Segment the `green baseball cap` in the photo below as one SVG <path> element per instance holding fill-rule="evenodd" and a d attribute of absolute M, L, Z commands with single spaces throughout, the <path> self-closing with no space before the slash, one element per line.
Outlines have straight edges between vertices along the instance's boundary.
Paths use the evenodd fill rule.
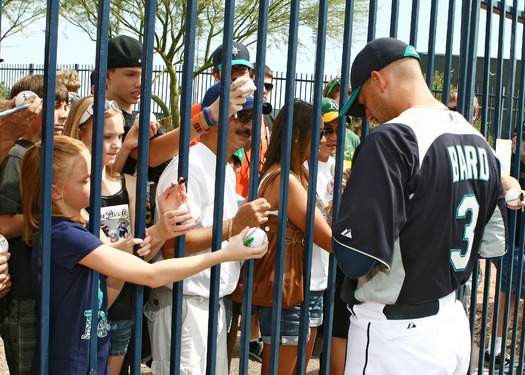
<path fill-rule="evenodd" d="M 372 71 L 378 71 L 382 69 L 393 62 L 406 57 L 410 57 L 418 59 L 419 61 L 420 57 L 415 48 L 395 38 L 379 38 L 369 42 L 356 57 L 352 65 L 351 72 L 351 87 L 354 88 L 351 96 L 340 112 L 340 116 L 349 115 L 359 117 L 366 117 L 365 107 L 357 102 L 357 97 L 363 84 L 370 78 Z"/>
<path fill-rule="evenodd" d="M 330 98 L 322 98 L 322 113 L 323 121 L 326 123 L 330 122 L 339 117 L 339 104 L 334 100 Z"/>

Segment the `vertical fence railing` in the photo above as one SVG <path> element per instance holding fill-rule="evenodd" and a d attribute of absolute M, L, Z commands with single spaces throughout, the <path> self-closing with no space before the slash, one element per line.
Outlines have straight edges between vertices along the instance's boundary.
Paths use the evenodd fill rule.
<path fill-rule="evenodd" d="M 449 0 L 446 10 L 446 24 L 440 23 L 440 1 L 434 0 L 428 4 L 412 0 L 409 33 L 400 37 L 416 47 L 423 31 L 418 27 L 424 9 L 430 9 L 430 30 L 427 47 L 428 61 L 426 66 L 427 84 L 432 85 L 435 71 L 444 70 L 444 82 L 441 88 L 442 102 L 447 103 L 452 82 L 457 82 L 459 93 L 458 109 L 471 119 L 473 95 L 481 97 L 481 130 L 484 135 L 511 137 L 516 127 L 519 140 L 522 134 L 525 82 L 525 67 L 522 62 L 517 75 L 517 53 L 521 48 L 521 62 L 525 59 L 523 16 L 524 11 L 516 0 L 509 7 L 507 1 Z M 274 74 L 274 88 L 270 100 L 276 109 L 287 107 L 285 131 L 282 141 L 283 155 L 290 155 L 294 97 L 300 97 L 315 104 L 314 118 L 320 117 L 321 86 L 330 79 L 323 74 L 326 27 L 327 0 L 320 1 L 317 35 L 315 75 L 296 74 L 297 47 L 300 3 L 294 0 L 290 4 L 290 21 L 286 72 Z M 46 85 L 43 136 L 44 153 L 41 170 L 42 202 L 50 202 L 49 189 L 52 180 L 53 122 L 54 95 L 57 64 L 58 3 L 49 0 L 46 25 L 46 59 L 43 65 L 0 65 L 0 81 L 8 87 L 25 75 L 44 72 Z M 97 53 L 94 82 L 90 82 L 91 66 L 77 64 L 69 66 L 79 71 L 83 82 L 80 95 L 91 94 L 91 84 L 95 83 L 95 110 L 90 229 L 97 233 L 100 202 L 101 149 L 103 130 L 103 108 L 106 70 L 109 11 L 109 1 L 101 1 L 98 8 Z M 187 0 L 185 45 L 184 62 L 177 75 L 182 86 L 179 176 L 187 176 L 191 103 L 200 101 L 213 80 L 209 73 L 193 78 L 196 42 L 192 27 L 197 21 L 197 0 Z M 487 344 L 488 332 L 495 338 L 499 322 L 499 303 L 502 271 L 511 276 L 518 272 L 521 281 L 523 251 L 515 268 L 511 260 L 507 269 L 502 269 L 502 260 L 496 260 L 499 270 L 495 275 L 490 261 L 485 263 L 482 301 L 472 300 L 482 307 L 480 332 L 474 332 L 477 307 L 474 303 L 470 315 L 474 344 L 478 344 L 477 373 L 483 373 L 485 347 L 495 348 L 494 338 Z M 140 112 L 159 112 L 161 108 L 150 100 L 153 92 L 168 103 L 168 74 L 153 66 L 153 32 L 155 24 L 155 0 L 147 0 L 146 9 L 143 73 Z M 41 353 L 38 358 L 42 370 L 46 373 L 49 332 L 49 256 L 51 251 L 50 230 L 51 206 L 42 205 L 40 242 L 44 251 L 42 275 L 42 304 L 39 308 Z M 229 87 L 231 80 L 229 74 L 223 74 L 221 89 L 220 129 L 215 192 L 219 198 L 224 194 Z M 347 0 L 344 27 L 341 72 L 341 105 L 347 98 L 354 17 L 355 0 Z M 312 132 L 311 178 L 308 199 L 305 269 L 304 274 L 309 279 L 313 234 L 313 218 L 317 153 L 315 142 L 319 134 L 316 127 Z M 173 289 L 173 325 L 171 351 L 171 374 L 180 374 L 180 338 L 182 299 L 182 283 L 176 283 Z M 512 308 L 508 294 L 503 311 L 504 328 L 511 319 L 515 323 L 510 334 L 504 329 L 503 342 L 510 340 L 509 349 L 512 361 L 522 357 L 524 349 L 523 330 L 518 332 L 519 304 Z M 289 157 L 281 161 L 281 179 L 282 193 L 279 198 L 279 256 L 275 269 L 277 275 L 282 274 L 285 224 L 287 214 Z M 325 307 L 325 332 L 321 373 L 328 374 L 335 277 L 335 261 L 330 257 L 327 303 Z M 277 374 L 282 300 L 280 289 L 283 283 L 277 279 L 272 316 L 273 322 L 269 374 Z M 147 159 L 139 156 L 135 236 L 144 236 Z M 225 3 L 223 72 L 230 72 L 233 31 L 235 2 L 230 0 Z M 269 1 L 260 2 L 256 72 L 264 72 Z M 135 297 L 132 374 L 140 372 L 141 324 L 142 293 L 139 287 Z M 241 347 L 239 373 L 248 373 L 249 318 L 252 306 L 249 301 L 242 306 Z M 217 316 L 210 314 L 207 365 L 207 374 L 215 374 L 217 342 Z M 308 326 L 305 301 L 301 309 L 301 332 L 298 349 L 297 374 L 305 372 L 305 349 Z M 366 19 L 367 41 L 378 36 L 378 15 L 382 11 L 377 0 L 370 0 Z M 213 249 L 221 247 L 223 212 L 220 199 L 215 199 Z M 209 311 L 217 311 L 219 304 L 220 265 L 212 269 Z M 335 191 L 340 191 L 344 140 L 344 118 L 339 125 Z M 390 36 L 399 37 L 401 1 L 392 0 L 388 31 Z M 445 67 L 435 67 L 435 55 L 438 48 L 437 29 L 446 27 Z M 482 88 L 475 90 L 476 67 L 478 39 L 484 34 Z M 515 212 L 511 216 L 511 244 L 518 237 L 519 247 L 523 248 L 525 219 L 517 229 Z M 245 263 L 245 299 L 250 301 L 253 270 L 253 261 Z M 458 77 L 452 77 L 453 44 L 460 40 L 460 68 Z M 148 155 L 147 126 L 140 125 L 139 155 Z M 260 132 L 258 128 L 253 131 L 252 158 L 258 160 Z M 262 92 L 256 92 L 255 127 L 260 126 Z M 251 172 L 250 199 L 256 198 L 258 175 L 256 168 Z M 182 237 L 176 240 L 175 255 L 184 256 L 184 241 Z M 96 332 L 92 331 L 92 352 L 96 353 Z M 96 322 L 98 304 L 93 304 L 92 319 Z M 262 87 L 263 73 L 256 75 L 257 86 Z M 337 215 L 339 196 L 334 197 L 334 215 Z M 459 33 L 454 30 L 457 17 L 462 21 Z M 517 369 L 511 368 L 510 373 L 523 371 L 521 360 Z M 514 162 L 514 170 L 519 171 L 520 164 L 518 158 Z M 496 65 L 491 67 L 491 56 L 496 53 Z M 91 367 L 96 369 L 96 355 L 92 357 Z M 485 20 L 484 33 L 480 32 L 481 19 Z M 521 142 L 516 142 L 517 154 L 521 152 Z M 495 373 L 494 364 L 489 364 L 489 373 Z M 476 293 L 477 281 L 473 281 L 473 293 Z M 508 68 L 503 67 L 506 58 L 509 62 Z M 521 303 L 521 290 L 516 298 Z M 498 22 L 497 31 L 492 27 Z M 490 304 L 491 294 L 495 302 Z M 368 129 L 364 126 L 364 137 Z"/>

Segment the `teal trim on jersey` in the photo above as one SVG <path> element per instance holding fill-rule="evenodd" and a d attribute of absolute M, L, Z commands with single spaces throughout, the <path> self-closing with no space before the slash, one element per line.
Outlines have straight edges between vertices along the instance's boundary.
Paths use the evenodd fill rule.
<path fill-rule="evenodd" d="M 340 112 L 340 116 L 345 116 L 348 112 L 356 100 L 362 86 L 361 85 L 357 87 L 356 87 L 353 92 L 351 96 Z"/>
<path fill-rule="evenodd" d="M 420 56 L 416 50 L 415 47 L 409 45 L 408 47 L 407 45 L 404 55 L 404 57 L 413 57 L 419 60 L 420 60 Z"/>

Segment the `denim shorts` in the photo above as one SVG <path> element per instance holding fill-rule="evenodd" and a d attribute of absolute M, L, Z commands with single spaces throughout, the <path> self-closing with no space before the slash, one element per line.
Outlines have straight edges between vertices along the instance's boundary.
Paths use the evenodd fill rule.
<path fill-rule="evenodd" d="M 281 309 L 281 345 L 298 345 L 299 337 L 300 305 L 287 309 Z M 321 325 L 323 320 L 323 297 L 324 291 L 310 291 L 308 315 L 309 314 L 310 327 L 317 327 Z M 261 307 L 257 307 L 260 324 L 261 338 L 264 343 L 271 344 L 272 315 L 272 307 Z M 307 339 L 309 339 L 311 333 L 308 333 Z"/>
<path fill-rule="evenodd" d="M 519 261 L 520 249 L 519 247 L 514 247 L 512 255 L 508 253 L 502 256 L 502 267 L 500 271 L 502 276 L 501 290 L 508 293 L 509 289 L 508 267 L 511 256 L 513 260 L 512 281 L 510 287 L 511 294 L 516 294 L 519 287 L 525 287 L 525 255 L 524 257 L 523 264 L 521 267 L 521 284 L 519 284 L 520 270 L 520 265 Z M 521 298 L 525 300 L 525 290 L 522 290 L 521 294 Z M 497 260 L 492 260 L 497 269 L 498 268 L 498 264 Z"/>
<path fill-rule="evenodd" d="M 128 345 L 130 341 L 132 333 L 132 329 L 134 325 L 134 321 L 132 319 L 128 320 L 110 320 L 111 327 L 110 334 L 110 345 L 109 356 L 124 356 L 127 351 Z"/>

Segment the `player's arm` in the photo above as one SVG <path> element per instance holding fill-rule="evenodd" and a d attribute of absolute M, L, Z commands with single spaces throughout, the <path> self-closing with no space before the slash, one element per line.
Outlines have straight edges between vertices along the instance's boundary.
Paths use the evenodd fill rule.
<path fill-rule="evenodd" d="M 523 191 L 518 180 L 512 176 L 502 169 L 501 170 L 501 180 L 503 191 L 505 194 L 511 190 L 514 190 L 525 194 L 525 191 Z M 514 205 L 507 205 L 508 209 L 517 210 L 525 207 L 525 203 L 523 200 Z"/>
<path fill-rule="evenodd" d="M 333 247 L 333 251 L 337 259 L 338 265 L 346 276 L 351 279 L 356 279 L 369 273 L 374 267 L 378 265 L 378 261 L 366 255 L 348 248 L 336 241 L 334 241 Z"/>

